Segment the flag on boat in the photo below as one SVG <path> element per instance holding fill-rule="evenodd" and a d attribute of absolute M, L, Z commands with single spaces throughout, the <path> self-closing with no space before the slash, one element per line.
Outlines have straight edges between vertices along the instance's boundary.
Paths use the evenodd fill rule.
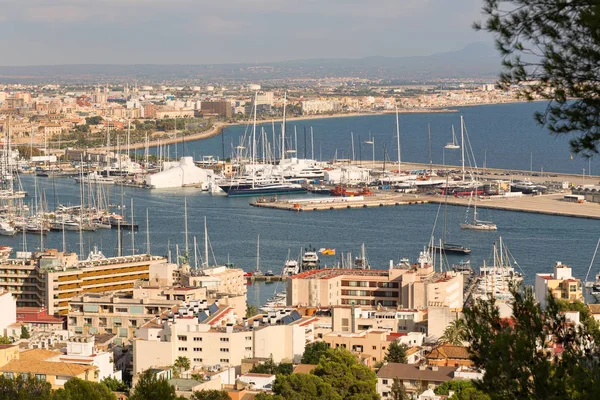
<path fill-rule="evenodd" d="M 335 249 L 328 248 L 326 249 L 320 249 L 320 253 L 324 255 L 335 255 L 336 253 Z"/>

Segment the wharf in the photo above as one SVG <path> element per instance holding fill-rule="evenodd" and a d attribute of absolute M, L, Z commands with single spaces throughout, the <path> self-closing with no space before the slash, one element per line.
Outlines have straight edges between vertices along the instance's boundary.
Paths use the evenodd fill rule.
<path fill-rule="evenodd" d="M 416 197 L 390 193 L 391 194 L 377 194 L 370 196 L 340 197 L 315 197 L 307 199 L 271 200 L 260 200 L 250 203 L 250 205 L 257 207 L 300 212 L 303 211 L 317 211 L 343 209 L 362 208 L 405 205 L 414 204 L 422 204 L 427 203 L 427 200 L 420 199 Z"/>
<path fill-rule="evenodd" d="M 524 195 L 520 197 L 506 198 L 480 198 L 476 200 L 477 207 L 509 211 L 524 212 L 550 215 L 583 218 L 590 219 L 600 219 L 600 204 L 587 202 L 583 203 L 570 202 L 562 201 L 566 193 L 557 193 L 559 194 L 536 195 Z M 448 205 L 464 206 L 469 206 L 469 198 L 448 197 L 447 202 Z M 443 203 L 446 201 L 444 196 L 423 196 L 421 197 L 431 203 Z"/>
<path fill-rule="evenodd" d="M 251 275 L 253 276 L 248 276 L 247 275 L 246 280 L 252 282 L 258 281 L 265 282 L 272 282 L 283 281 L 286 279 L 281 275 L 273 275 L 269 276 L 267 275 Z"/>
<path fill-rule="evenodd" d="M 273 200 L 261 200 L 250 203 L 252 206 L 273 209 L 292 211 L 318 211 L 363 208 L 434 203 L 444 203 L 446 200 L 448 205 L 469 206 L 469 197 L 446 197 L 439 195 L 406 194 L 394 193 L 376 193 L 375 195 L 364 197 L 360 196 L 352 197 L 315 197 L 307 199 Z M 476 200 L 478 208 L 484 208 L 509 211 L 591 219 L 600 219 L 600 204 L 592 203 L 579 203 L 562 201 L 566 193 L 538 195 L 524 195 L 520 197 L 513 197 L 481 198 Z"/>

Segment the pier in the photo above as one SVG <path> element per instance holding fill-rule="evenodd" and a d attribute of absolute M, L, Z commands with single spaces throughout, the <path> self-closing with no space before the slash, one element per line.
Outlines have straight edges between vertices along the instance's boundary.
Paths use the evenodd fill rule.
<path fill-rule="evenodd" d="M 387 206 L 414 205 L 432 203 L 443 203 L 447 201 L 447 205 L 462 206 L 469 206 L 469 197 L 460 197 L 433 195 L 390 193 L 378 193 L 372 196 L 340 197 L 316 197 L 305 199 L 262 200 L 251 202 L 251 206 L 280 210 L 300 212 L 380 207 Z M 524 195 L 520 197 L 481 197 L 476 200 L 478 208 L 484 208 L 508 211 L 525 212 L 559 216 L 593 219 L 600 219 L 600 204 L 592 203 L 578 203 L 562 201 L 566 193 L 542 195 Z"/>
<path fill-rule="evenodd" d="M 259 207 L 299 212 L 306 211 L 318 211 L 342 209 L 363 208 L 417 204 L 423 204 L 429 202 L 414 196 L 409 197 L 398 194 L 377 194 L 372 196 L 334 197 L 317 197 L 305 199 L 264 200 L 260 200 L 250 203 L 252 206 Z"/>
<path fill-rule="evenodd" d="M 247 281 L 252 282 L 272 282 L 285 281 L 285 277 L 281 275 L 273 275 L 269 276 L 265 275 L 254 275 L 250 276 L 245 277 Z"/>

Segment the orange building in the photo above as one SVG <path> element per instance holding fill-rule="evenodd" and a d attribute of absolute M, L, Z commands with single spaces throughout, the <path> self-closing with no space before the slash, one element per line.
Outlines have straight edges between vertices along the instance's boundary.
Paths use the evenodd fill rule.
<path fill-rule="evenodd" d="M 443 344 L 433 349 L 426 357 L 428 364 L 436 366 L 449 366 L 454 367 L 465 366 L 470 367 L 474 365 L 470 357 L 467 347 L 461 346 L 456 346 L 448 344 Z"/>

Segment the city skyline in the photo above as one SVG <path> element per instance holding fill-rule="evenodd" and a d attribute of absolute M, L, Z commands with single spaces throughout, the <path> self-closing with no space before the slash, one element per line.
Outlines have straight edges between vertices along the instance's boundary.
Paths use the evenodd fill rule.
<path fill-rule="evenodd" d="M 168 2 L 153 0 L 105 0 L 94 2 L 87 1 L 59 0 L 50 4 L 44 1 L 33 0 L 17 3 L 0 0 L 0 50 L 4 56 L 0 62 L 1 66 L 68 64 L 196 64 L 263 63 L 293 60 L 329 58 L 358 58 L 374 56 L 400 57 L 421 56 L 460 49 L 473 42 L 491 42 L 491 36 L 472 30 L 471 23 L 481 19 L 481 0 L 463 0 L 451 3 L 441 0 L 408 0 L 401 3 L 385 0 L 370 3 L 334 0 L 321 4 L 315 1 L 235 0 L 223 4 L 203 1 L 176 0 Z"/>

